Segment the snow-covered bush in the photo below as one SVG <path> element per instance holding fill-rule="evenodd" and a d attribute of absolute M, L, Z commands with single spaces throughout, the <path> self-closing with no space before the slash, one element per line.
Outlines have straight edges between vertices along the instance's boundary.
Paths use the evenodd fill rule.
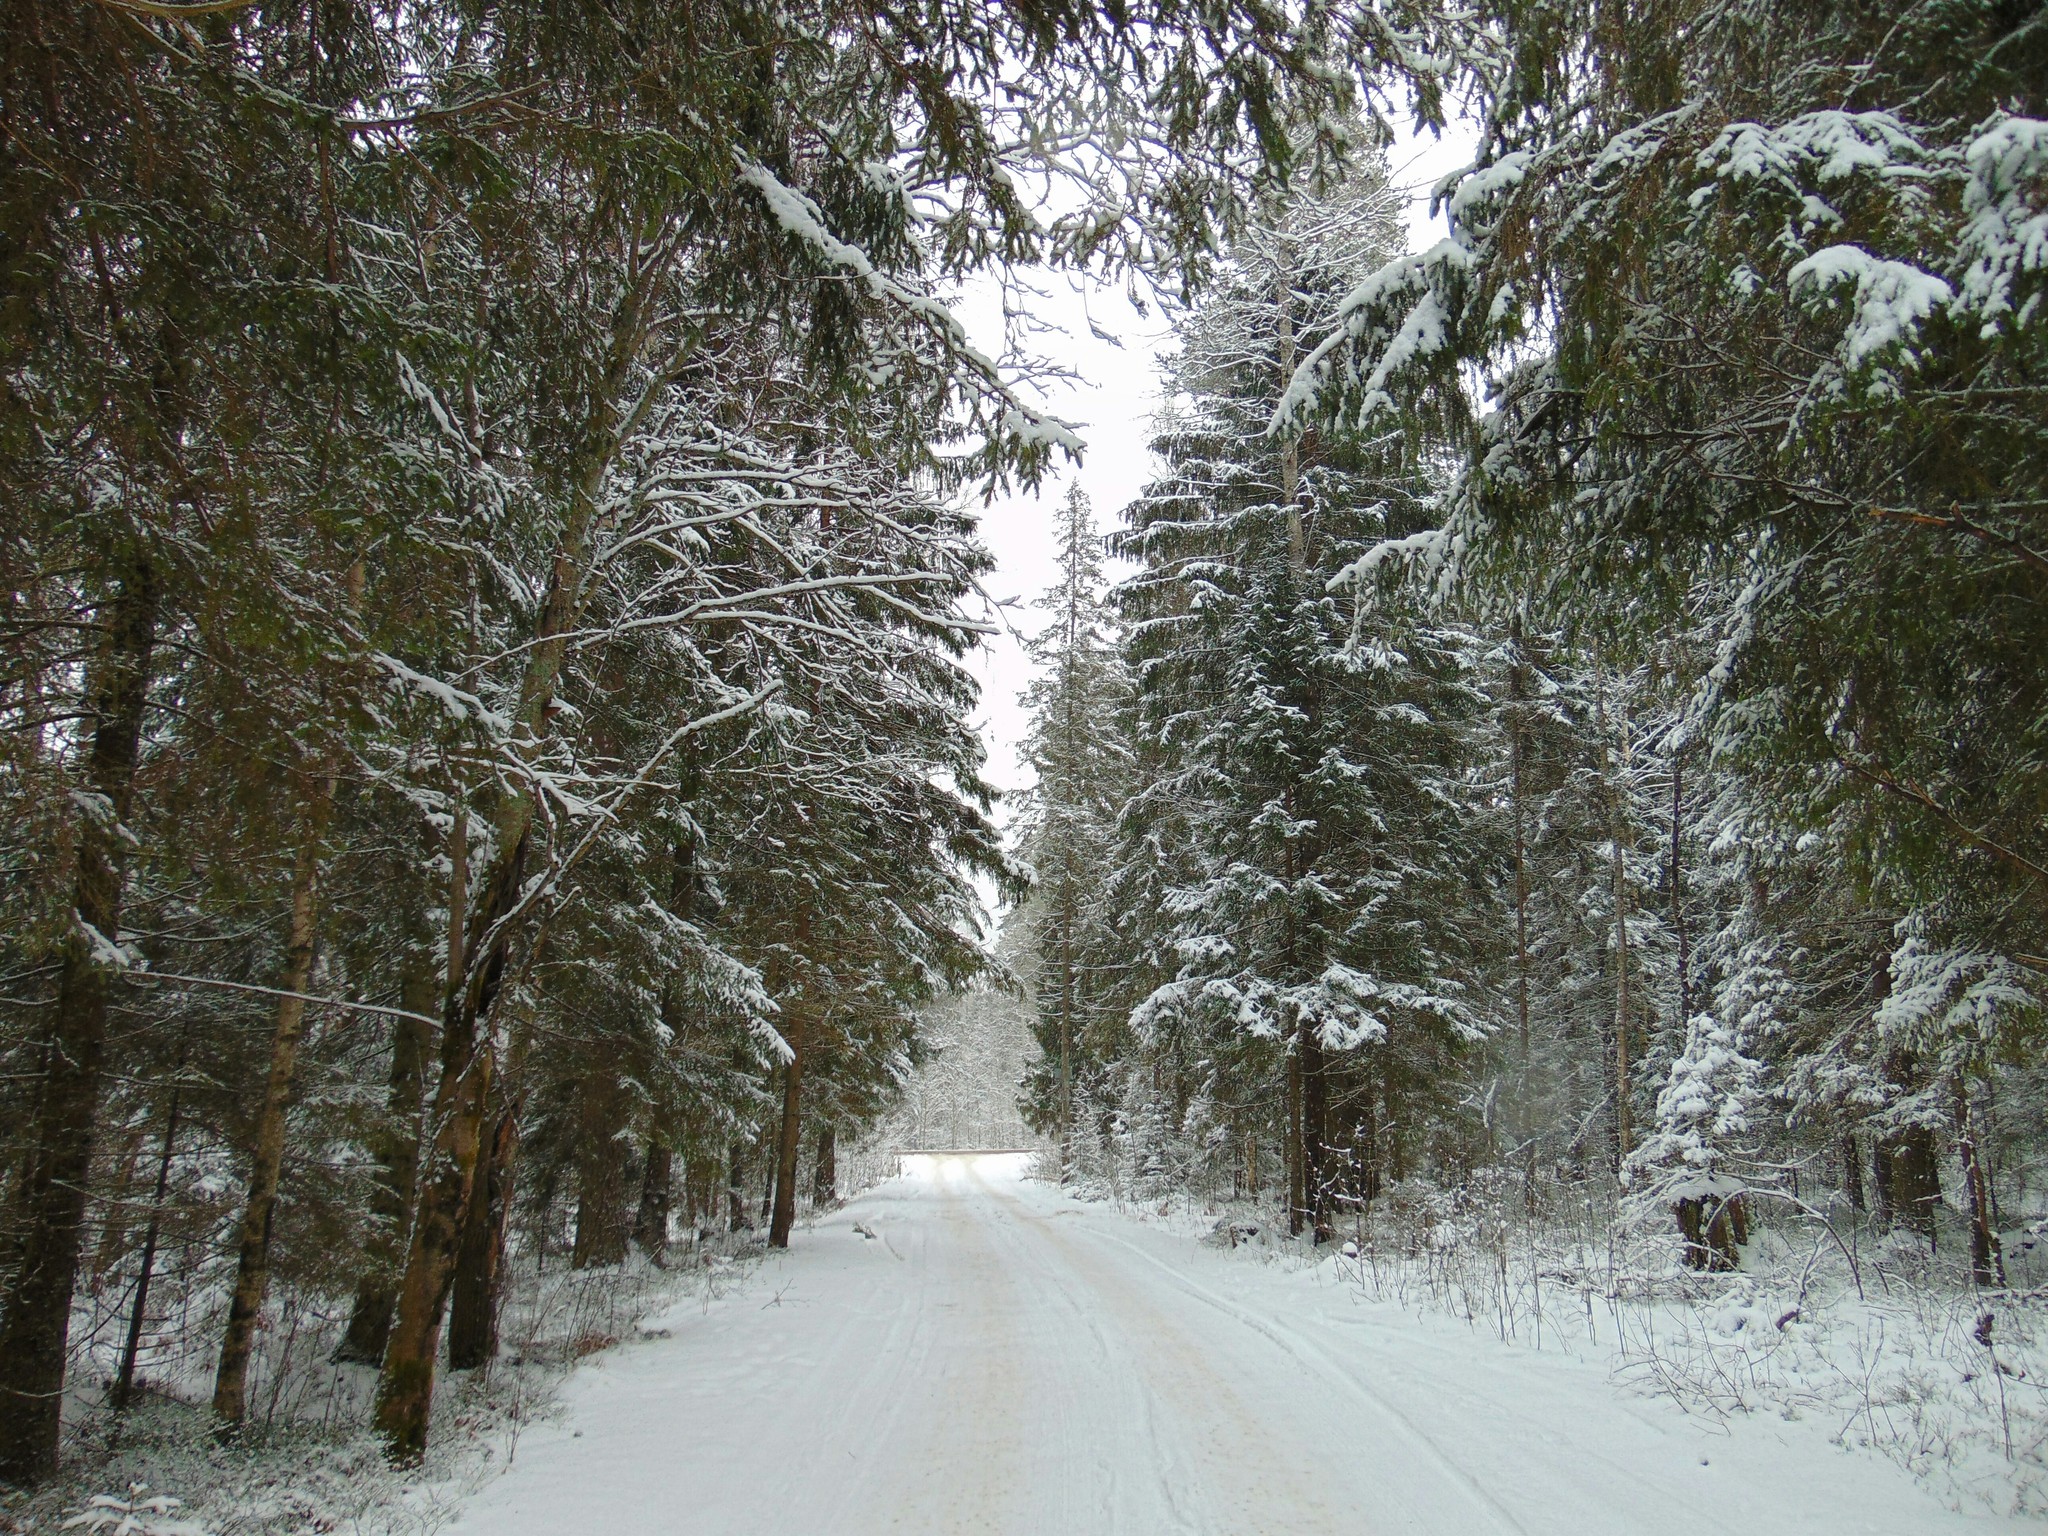
<path fill-rule="evenodd" d="M 1732 1270 L 1738 1265 L 1738 1246 L 1748 1240 L 1747 1183 L 1730 1168 L 1750 1128 L 1749 1111 L 1759 1091 L 1762 1066 L 1743 1052 L 1734 1033 L 1712 1015 L 1703 1013 L 1689 1021 L 1684 1051 L 1674 1060 L 1658 1101 L 1656 1130 L 1628 1157 L 1623 1173 L 1636 1208 L 1668 1207 L 1676 1214 L 1687 1266 L 1702 1270 Z"/>

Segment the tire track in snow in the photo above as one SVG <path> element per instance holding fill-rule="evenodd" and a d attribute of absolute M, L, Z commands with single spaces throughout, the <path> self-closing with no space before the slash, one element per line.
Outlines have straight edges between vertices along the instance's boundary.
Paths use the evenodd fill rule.
<path fill-rule="evenodd" d="M 1060 1267 L 1083 1283 L 1089 1300 L 1116 1325 L 1114 1335 L 1134 1372 L 1154 1388 L 1137 1394 L 1146 1437 L 1158 1459 L 1160 1501 L 1182 1529 L 1237 1536 L 1249 1531 L 1283 1528 L 1295 1532 L 1336 1531 L 1354 1523 L 1329 1502 L 1319 1446 L 1308 1448 L 1301 1438 L 1281 1432 L 1250 1407 L 1204 1346 L 1157 1306 L 1143 1288 L 1015 1200 L 976 1177 L 977 1184 L 1008 1227 L 1037 1237 L 1041 1257 L 1056 1252 Z"/>
<path fill-rule="evenodd" d="M 1178 1290 L 1267 1339 L 1313 1373 L 1334 1384 L 1387 1421 L 1451 1481 L 1504 1536 L 1530 1536 L 1518 1518 L 1431 1437 L 1389 1401 L 1330 1360 L 1328 1355 L 1288 1327 L 1225 1299 L 1126 1239 L 1091 1230 L 1089 1237 L 1114 1244 L 1166 1276 Z"/>

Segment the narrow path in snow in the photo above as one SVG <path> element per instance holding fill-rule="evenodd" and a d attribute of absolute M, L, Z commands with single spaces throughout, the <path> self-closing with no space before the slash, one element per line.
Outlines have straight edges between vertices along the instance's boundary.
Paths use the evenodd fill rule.
<path fill-rule="evenodd" d="M 699 1536 L 1003 1533 L 1007 1536 L 1382 1533 L 1569 1536 L 1738 1528 L 1747 1536 L 2019 1530 L 2019 1525 L 1950 1514 L 1888 1462 L 1835 1449 L 1818 1426 L 1751 1419 L 1726 1428 L 1617 1391 L 1600 1366 L 1516 1349 L 1371 1305 L 1318 1275 L 1250 1264 L 1022 1180 L 1019 1157 L 941 1158 L 806 1229 L 734 1298 L 662 1318 L 672 1336 L 629 1344 L 578 1373 L 559 1419 L 522 1439 L 513 1469 L 473 1499 L 457 1528 L 465 1536 L 559 1536 L 572 1532 L 669 1532 Z"/>

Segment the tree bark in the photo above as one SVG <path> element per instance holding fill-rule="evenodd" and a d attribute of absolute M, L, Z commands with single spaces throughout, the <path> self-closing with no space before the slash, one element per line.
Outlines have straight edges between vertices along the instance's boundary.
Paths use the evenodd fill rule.
<path fill-rule="evenodd" d="M 660 1136 L 653 1136 L 648 1143 L 643 1164 L 642 1186 L 634 1224 L 633 1241 L 657 1267 L 664 1267 L 669 1238 L 674 1162 L 672 1150 Z"/>
<path fill-rule="evenodd" d="M 1528 896 L 1524 778 L 1526 749 L 1524 721 L 1518 707 L 1510 723 L 1511 787 L 1514 833 L 1519 1081 L 1516 1087 L 1517 1134 L 1522 1146 L 1524 1208 L 1531 1213 L 1535 1211 L 1537 1159 L 1533 1106 L 1532 1043 L 1528 933 Z M 1518 614 L 1511 625 L 1515 659 L 1510 670 L 1510 693 L 1515 706 L 1520 706 L 1527 698 L 1527 672 L 1522 656 L 1522 625 Z"/>
<path fill-rule="evenodd" d="M 836 1127 L 828 1122 L 820 1127 L 817 1140 L 813 1182 L 813 1201 L 815 1206 L 822 1209 L 836 1204 L 838 1199 L 836 1171 Z"/>
<path fill-rule="evenodd" d="M 1979 1288 L 2004 1287 L 2006 1280 L 2000 1246 L 1994 1227 L 1988 1171 L 1983 1166 L 1967 1078 L 1959 1074 L 1954 1083 L 1954 1108 L 1958 1146 L 1969 1209 L 1972 1280 Z"/>
<path fill-rule="evenodd" d="M 784 1097 L 775 1168 L 775 1188 L 769 1234 L 769 1246 L 787 1249 L 795 1213 L 795 1187 L 799 1156 L 801 1124 L 801 1091 L 804 1060 L 803 1027 L 793 1020 L 787 1036 L 793 1054 L 784 1067 Z"/>
<path fill-rule="evenodd" d="M 626 1194 L 628 1148 L 622 1136 L 625 1129 L 624 1087 L 616 1078 L 600 1069 L 587 1074 L 578 1095 L 579 1120 L 576 1165 L 578 1184 L 576 1231 L 571 1260 L 572 1269 L 616 1266 L 626 1258 L 627 1231 Z"/>
<path fill-rule="evenodd" d="M 1862 1214 L 1866 1209 L 1866 1201 L 1861 1149 L 1855 1131 L 1849 1130 L 1842 1133 L 1840 1144 L 1844 1194 L 1852 1210 Z"/>
<path fill-rule="evenodd" d="M 99 1103 L 111 974 L 100 945 L 117 941 L 130 836 L 124 824 L 130 811 L 158 624 L 159 593 L 154 571 L 140 560 L 131 564 L 106 608 L 106 638 L 90 670 L 86 698 L 95 723 L 86 780 L 96 805 L 81 818 L 74 892 L 77 926 L 62 949 L 57 994 L 42 1043 L 40 1096 L 28 1165 L 17 1195 L 18 1258 L 0 1332 L 0 1478 L 26 1484 L 48 1477 L 57 1469 L 68 1336 Z"/>
<path fill-rule="evenodd" d="M 1672 923 L 1676 941 L 1677 996 L 1678 1011 L 1675 1023 L 1682 1029 L 1690 1022 L 1692 1007 L 1689 965 L 1690 959 L 1689 937 L 1685 911 L 1682 857 L 1682 755 L 1674 750 L 1672 761 L 1672 823 L 1670 849 Z"/>
<path fill-rule="evenodd" d="M 1299 1034 L 1297 1027 L 1297 1038 L 1287 1057 L 1284 1097 L 1287 1226 L 1290 1236 L 1299 1236 L 1304 1226 L 1305 1190 L 1302 1126 L 1302 1080 Z"/>
<path fill-rule="evenodd" d="M 1332 1238 L 1331 1202 L 1326 1154 L 1328 1141 L 1328 1088 L 1325 1052 L 1311 1029 L 1303 1029 L 1301 1043 L 1302 1155 L 1307 1214 L 1314 1242 L 1319 1244 Z"/>
<path fill-rule="evenodd" d="M 1606 672 L 1596 651 L 1595 663 L 1598 674 L 1598 706 L 1603 782 L 1609 800 L 1611 901 L 1613 906 L 1616 995 L 1613 1042 L 1615 1163 L 1617 1177 L 1627 1160 L 1632 1143 L 1630 1065 L 1628 1031 L 1632 1008 L 1629 947 L 1627 924 L 1627 888 L 1623 841 L 1625 822 L 1622 789 L 1612 768 L 1606 705 Z M 1623 757 L 1626 761 L 1626 720 L 1619 725 L 1623 736 Z"/>
<path fill-rule="evenodd" d="M 286 995 L 277 999 L 268 1073 L 257 1120 L 248 1195 L 239 1228 L 237 1269 L 218 1364 L 211 1410 L 222 1429 L 238 1428 L 245 1416 L 247 1378 L 255 1333 L 267 1292 L 271 1244 L 285 1141 L 287 1116 L 295 1083 L 296 1059 L 304 1037 L 308 985 L 315 955 L 322 842 L 334 792 L 334 774 L 331 767 L 323 776 L 295 862 L 285 963 L 277 986 Z"/>
<path fill-rule="evenodd" d="M 177 1071 L 169 1098 L 155 1186 L 121 1360 L 110 1396 L 110 1407 L 119 1414 L 132 1404 L 141 1342 L 161 1228 L 161 1221 L 179 1121 L 185 1054 L 181 1048 Z"/>
<path fill-rule="evenodd" d="M 1936 1210 L 1940 1202 L 1938 1170 L 1932 1132 L 1920 1125 L 1904 1131 L 1890 1149 L 1890 1193 L 1894 1218 L 1921 1234 L 1933 1246 L 1937 1243 Z"/>
<path fill-rule="evenodd" d="M 728 1230 L 734 1233 L 750 1229 L 752 1224 L 748 1214 L 745 1188 L 747 1175 L 747 1145 L 741 1141 L 734 1141 L 730 1147 L 726 1193 L 728 1212 Z"/>
<path fill-rule="evenodd" d="M 1883 1142 L 1874 1142 L 1872 1149 L 1873 1216 L 1879 1228 L 1888 1230 L 1894 1221 L 1896 1213 L 1892 1176 L 1892 1148 Z"/>
<path fill-rule="evenodd" d="M 279 982 L 269 1070 L 257 1121 L 248 1196 L 239 1230 L 237 1270 L 221 1347 L 212 1407 L 219 1427 L 230 1431 L 240 1426 L 246 1409 L 246 1382 L 255 1333 L 267 1293 L 271 1246 L 290 1103 L 295 1084 L 296 1062 L 306 1029 L 307 991 L 314 961 L 319 917 L 321 863 L 339 777 L 339 753 L 331 749 L 307 804 L 301 842 L 295 860 L 285 961 Z M 359 613 L 365 576 L 364 562 L 357 560 L 347 569 L 346 584 L 349 612 Z"/>
<path fill-rule="evenodd" d="M 367 1364 L 380 1364 L 390 1330 L 399 1264 L 403 1259 L 411 1217 L 421 1135 L 420 1118 L 433 1028 L 425 1019 L 434 1006 L 439 987 L 433 973 L 422 962 L 401 981 L 400 1006 L 415 1016 L 394 1020 L 392 1060 L 384 1119 L 372 1147 L 379 1165 L 371 1196 L 372 1233 L 345 1337 L 336 1352 L 336 1359 Z"/>
<path fill-rule="evenodd" d="M 519 1105 L 517 1101 L 503 1103 L 494 1119 L 488 1147 L 480 1154 L 477 1182 L 465 1219 L 452 1288 L 448 1350 L 451 1370 L 479 1369 L 498 1355 L 505 1241 L 514 1192 L 519 1134 Z"/>
<path fill-rule="evenodd" d="M 375 1421 L 394 1463 L 415 1465 L 424 1452 L 441 1331 L 484 1134 L 483 1117 L 493 1074 L 492 1044 L 486 1028 L 509 961 L 509 935 L 498 924 L 516 906 L 528 847 L 525 824 L 508 850 L 502 843 L 471 925 L 472 934 L 494 936 L 480 964 L 471 967 L 469 983 L 455 988 L 443 1022 L 440 1079 L 431 1111 L 432 1140 L 426 1146 L 406 1264 L 380 1379 Z"/>

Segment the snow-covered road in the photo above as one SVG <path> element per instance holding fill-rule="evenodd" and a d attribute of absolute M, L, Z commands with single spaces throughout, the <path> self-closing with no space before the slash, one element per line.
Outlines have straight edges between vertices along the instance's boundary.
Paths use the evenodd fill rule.
<path fill-rule="evenodd" d="M 671 1337 L 637 1341 L 592 1362 L 570 1384 L 561 1418 L 524 1436 L 513 1469 L 471 1500 L 457 1529 L 465 1536 L 559 1536 L 587 1532 L 867 1536 L 871 1533 L 1289 1533 L 1571 1533 L 1896 1533 L 1901 1536 L 2020 1528 L 1950 1514 L 1888 1462 L 1831 1447 L 1819 1425 L 1745 1419 L 1729 1430 L 1617 1389 L 1599 1365 L 1509 1348 L 1452 1324 L 1363 1303 L 1327 1273 L 1253 1264 L 1024 1181 L 1015 1158 L 943 1159 L 883 1186 L 805 1231 L 731 1298 L 661 1318 Z"/>

